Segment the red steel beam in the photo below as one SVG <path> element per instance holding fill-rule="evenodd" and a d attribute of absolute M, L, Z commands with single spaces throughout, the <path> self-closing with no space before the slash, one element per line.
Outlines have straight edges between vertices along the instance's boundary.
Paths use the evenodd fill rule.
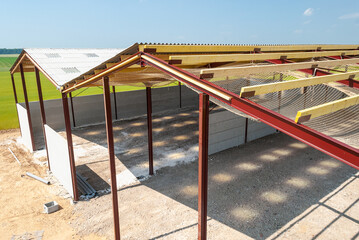
<path fill-rule="evenodd" d="M 322 76 L 332 74 L 330 73 L 319 69 L 313 68 L 310 68 L 306 69 L 298 69 L 298 71 L 304 72 L 314 76 Z M 352 79 L 345 79 L 347 80 L 336 81 L 338 82 L 354 88 L 359 88 L 359 81 Z M 267 60 L 267 62 L 273 63 L 276 64 L 281 64 L 292 63 L 292 61 L 287 60 L 275 59 Z M 343 55 L 345 56 L 331 56 L 327 58 L 336 59 L 349 59 L 350 57 Z"/>
<path fill-rule="evenodd" d="M 359 90 L 359 81 L 357 80 L 352 79 L 349 79 L 345 80 L 337 81 L 339 82 L 353 88 L 358 88 Z M 340 56 L 331 56 L 328 58 L 337 59 L 350 59 L 351 57 L 344 55 Z"/>
<path fill-rule="evenodd" d="M 177 76 L 170 73 L 153 63 L 149 62 L 146 63 L 172 76 L 178 80 L 187 84 L 219 100 L 224 103 L 237 109 L 279 130 L 335 158 L 359 170 L 359 150 L 312 129 L 304 125 L 298 124 L 292 120 L 247 99 L 241 98 L 237 95 L 227 90 L 212 83 L 202 79 L 175 66 L 167 64 L 167 63 L 151 55 L 147 54 L 146 55 L 157 61 L 167 65 L 169 67 L 181 72 L 182 73 L 192 77 L 206 85 L 213 87 L 220 91 L 232 96 L 232 100 L 229 102 L 214 95 L 210 92 L 200 88 L 189 82 Z M 146 61 L 142 59 L 142 61 Z"/>
<path fill-rule="evenodd" d="M 292 62 L 286 59 L 270 59 L 265 61 L 271 63 L 276 64 L 282 64 Z"/>
<path fill-rule="evenodd" d="M 65 124 L 66 132 L 66 136 L 68 148 L 69 157 L 71 173 L 72 183 L 73 187 L 73 191 L 74 201 L 78 201 L 79 197 L 77 188 L 76 167 L 75 163 L 74 156 L 73 144 L 71 127 L 69 110 L 68 103 L 67 95 L 66 93 L 62 93 L 62 101 L 63 109 Z"/>
<path fill-rule="evenodd" d="M 152 129 L 152 104 L 151 87 L 146 87 L 146 93 L 147 111 L 147 119 L 148 137 L 148 148 L 149 166 L 149 175 L 153 175 L 154 174 L 153 163 L 153 148 Z"/>
<path fill-rule="evenodd" d="M 209 119 L 209 95 L 201 93 L 199 95 L 199 148 L 198 183 L 198 240 L 203 240 L 207 239 L 207 209 L 208 187 L 208 157 Z"/>
<path fill-rule="evenodd" d="M 346 80 L 337 81 L 339 82 L 349 86 L 349 87 L 358 88 L 359 88 L 359 81 L 353 79 L 350 79 Z"/>
<path fill-rule="evenodd" d="M 19 66 L 20 66 L 20 71 L 22 83 L 24 96 L 25 104 L 28 118 L 28 122 L 29 126 L 30 136 L 32 146 L 32 151 L 36 151 L 35 144 L 33 130 L 31 115 L 29 103 L 28 98 L 26 85 L 24 73 L 23 68 L 22 62 Z"/>
<path fill-rule="evenodd" d="M 267 124 L 321 151 L 359 170 L 359 150 L 332 138 L 301 124 L 297 124 L 292 120 L 274 112 L 247 99 L 239 98 L 233 98 L 233 99 L 230 105 L 235 108 L 254 117 Z"/>
<path fill-rule="evenodd" d="M 111 189 L 113 209 L 114 227 L 115 239 L 120 240 L 120 224 L 119 220 L 118 199 L 117 190 L 116 173 L 115 158 L 114 147 L 113 130 L 112 121 L 111 102 L 110 95 L 109 80 L 108 76 L 103 78 L 104 104 L 105 112 L 106 126 L 106 130 L 108 147 L 109 157 L 111 176 Z"/>
<path fill-rule="evenodd" d="M 45 129 L 44 125 L 46 124 L 46 117 L 44 105 L 42 91 L 41 83 L 40 78 L 39 71 L 37 67 L 34 68 L 35 74 L 35 78 L 36 78 L 38 94 L 40 109 L 42 124 L 42 128 L 44 140 L 47 157 L 48 167 L 49 170 L 51 170 L 49 159 L 48 149 L 46 136 Z"/>
<path fill-rule="evenodd" d="M 351 57 L 344 55 L 340 56 L 328 56 L 328 58 L 335 59 L 350 59 Z"/>

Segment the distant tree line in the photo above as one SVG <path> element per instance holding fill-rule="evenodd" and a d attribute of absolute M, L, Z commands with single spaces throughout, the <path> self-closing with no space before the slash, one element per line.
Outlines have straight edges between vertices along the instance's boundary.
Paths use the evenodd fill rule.
<path fill-rule="evenodd" d="M 0 48 L 0 54 L 19 54 L 21 53 L 22 49 L 12 49 Z"/>

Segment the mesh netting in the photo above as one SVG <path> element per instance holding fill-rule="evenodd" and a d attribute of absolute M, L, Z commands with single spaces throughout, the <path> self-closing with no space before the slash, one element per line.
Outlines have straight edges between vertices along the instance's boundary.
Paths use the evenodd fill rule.
<path fill-rule="evenodd" d="M 253 102 L 265 107 L 293 120 L 295 119 L 297 112 L 301 110 L 337 100 L 347 97 L 351 95 L 359 94 L 358 90 L 346 86 L 341 84 L 320 84 L 311 86 L 287 90 L 254 96 L 249 98 Z M 340 110 L 336 112 L 312 119 L 304 124 L 320 132 L 357 148 L 359 147 L 359 105 Z M 312 76 L 299 71 L 286 71 L 288 72 L 260 73 L 243 76 L 229 76 L 218 78 L 214 78 L 209 81 L 227 90 L 236 94 L 240 93 L 242 87 L 285 81 L 290 81 L 296 79 L 308 77 Z M 359 65 L 347 65 L 345 66 L 337 66 L 333 69 L 345 72 L 358 71 Z M 210 99 L 215 103 L 239 115 L 248 116 L 215 99 Z M 338 73 L 338 71 L 328 71 L 334 73 Z"/>

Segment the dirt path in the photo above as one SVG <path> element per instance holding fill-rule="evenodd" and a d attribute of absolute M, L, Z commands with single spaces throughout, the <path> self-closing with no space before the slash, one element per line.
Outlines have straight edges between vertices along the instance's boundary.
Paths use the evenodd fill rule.
<path fill-rule="evenodd" d="M 79 236 L 69 223 L 78 215 L 74 215 L 73 207 L 70 203 L 70 199 L 65 199 L 57 195 L 58 191 L 54 185 L 46 185 L 42 183 L 25 176 L 26 172 L 30 172 L 38 176 L 47 178 L 47 167 L 34 163 L 33 156 L 16 145 L 15 140 L 21 133 L 18 130 L 0 131 L 0 204 L 1 208 L 0 221 L 0 239 L 10 239 L 14 235 L 21 235 L 27 232 L 30 233 L 44 229 L 43 239 L 102 239 L 93 234 L 90 236 Z M 60 211 L 50 214 L 43 214 L 43 204 L 54 200 L 57 201 L 61 207 Z M 21 167 L 16 161 L 8 149 L 9 146 L 21 162 Z"/>
<path fill-rule="evenodd" d="M 359 239 L 359 175 L 356 170 L 314 149 L 283 134 L 279 133 L 210 156 L 209 163 L 208 234 L 209 239 Z M 55 184 L 49 186 L 21 175 L 28 171 L 46 178 L 46 166 L 38 165 L 32 155 L 22 150 L 13 142 L 20 133 L 16 131 L 0 132 L 0 203 L 1 207 L 0 224 L 0 235 L 2 239 L 10 239 L 12 235 L 44 230 L 44 239 L 113 239 L 113 228 L 111 195 L 107 194 L 89 201 L 81 201 L 72 206 L 69 200 L 59 196 L 62 190 Z M 197 239 L 197 160 L 189 163 L 160 169 L 156 175 L 142 182 L 119 190 L 119 207 L 122 239 Z M 55 200 L 63 207 L 60 211 L 49 215 L 42 213 L 42 204 Z M 15 161 L 7 149 L 9 145 L 22 162 L 21 166 Z"/>
<path fill-rule="evenodd" d="M 317 236 L 317 239 L 356 239 L 359 235 L 359 181 L 356 170 L 314 149 L 283 134 L 274 134 L 242 146 L 209 156 L 208 239 L 312 239 Z M 119 193 L 120 219 L 122 239 L 195 239 L 197 235 L 197 161 L 189 163 L 160 169 L 155 176 L 138 184 L 121 189 Z M 71 222 L 79 234 L 92 232 L 107 236 L 111 240 L 113 235 L 111 195 L 106 195 L 87 202 L 79 202 L 75 207 L 77 213 L 81 213 L 81 217 Z"/>

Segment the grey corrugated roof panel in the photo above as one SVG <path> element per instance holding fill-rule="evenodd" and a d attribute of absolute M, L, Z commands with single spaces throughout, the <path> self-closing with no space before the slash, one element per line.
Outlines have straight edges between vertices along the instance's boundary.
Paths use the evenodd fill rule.
<path fill-rule="evenodd" d="M 139 50 L 138 45 L 140 44 L 136 43 L 131 46 L 123 50 L 113 57 L 92 68 L 90 69 L 86 72 L 76 78 L 72 79 L 74 80 L 81 79 L 83 75 L 90 75 L 94 73 L 94 70 L 99 69 L 105 69 L 107 63 L 113 63 L 120 62 L 121 60 L 121 55 L 132 55 L 138 52 Z"/>
<path fill-rule="evenodd" d="M 28 48 L 23 51 L 36 62 L 40 66 L 43 71 L 47 73 L 50 78 L 59 86 L 61 86 L 80 76 L 91 69 L 121 53 L 124 49 L 116 49 L 118 48 L 110 49 L 67 49 L 37 48 Z"/>

